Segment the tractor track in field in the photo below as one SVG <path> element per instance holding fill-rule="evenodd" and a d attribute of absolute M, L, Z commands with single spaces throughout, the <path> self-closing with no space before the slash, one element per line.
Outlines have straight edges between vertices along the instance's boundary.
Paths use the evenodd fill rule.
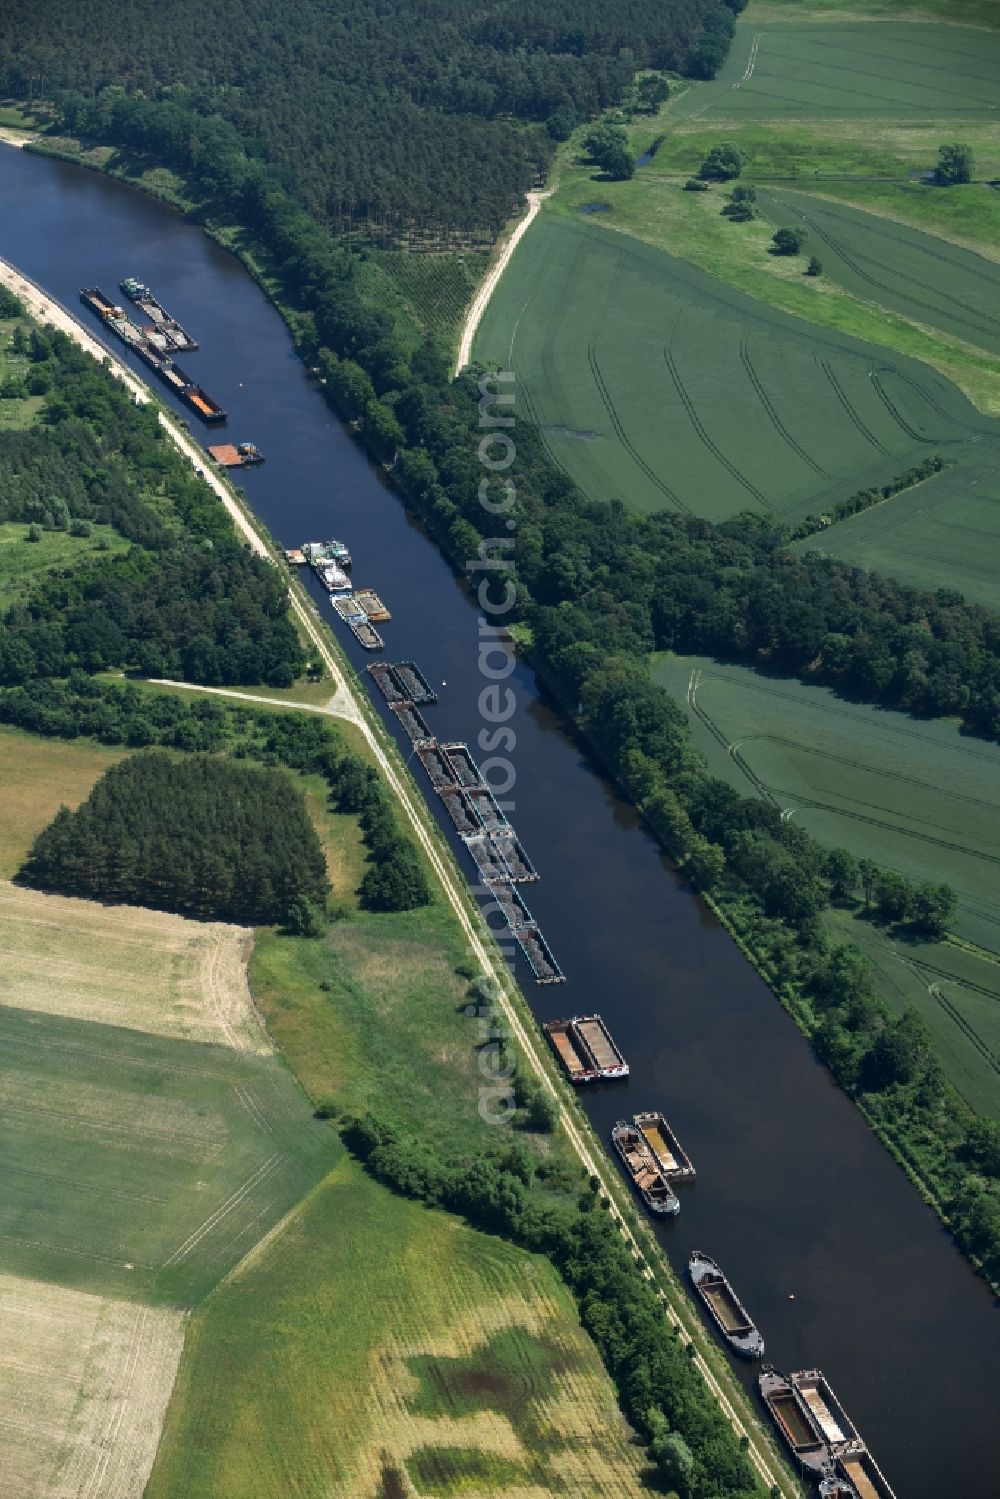
<path fill-rule="evenodd" d="M 914 441 L 926 445 L 941 445 L 934 439 L 925 437 L 916 431 L 904 418 L 888 394 L 880 377 L 880 373 L 895 373 L 888 367 L 884 365 L 882 371 L 870 371 L 870 377 L 876 394 L 899 427 Z"/>
<path fill-rule="evenodd" d="M 626 451 L 640 469 L 659 491 L 680 510 L 689 515 L 694 513 L 655 472 L 630 441 L 615 408 L 598 363 L 594 343 L 590 342 L 588 346 L 588 358 L 592 374 L 599 393 L 615 432 Z"/>
<path fill-rule="evenodd" d="M 740 340 L 740 358 L 752 386 L 775 429 L 791 449 L 810 467 L 820 476 L 826 478 L 831 477 L 801 446 L 790 433 L 778 415 L 750 358 L 748 347 L 748 332 L 744 328 Z"/>
<path fill-rule="evenodd" d="M 664 346 L 663 355 L 665 363 L 681 402 L 696 433 L 706 448 L 746 492 L 773 513 L 774 507 L 761 491 L 739 470 L 730 461 L 710 437 L 699 417 L 694 403 L 687 392 L 672 354 L 668 346 Z"/>
<path fill-rule="evenodd" d="M 819 363 L 839 402 L 848 417 L 859 433 L 884 456 L 890 457 L 889 450 L 874 435 L 861 418 L 843 388 L 830 363 L 824 359 L 820 359 Z"/>
<path fill-rule="evenodd" d="M 907 292 L 906 287 L 914 287 L 923 292 L 937 292 L 941 299 L 961 309 L 961 313 L 950 314 L 956 324 L 977 331 L 985 324 L 995 333 L 1000 333 L 1000 320 L 989 316 L 973 305 L 911 275 L 907 275 L 903 286 L 896 289 L 896 293 L 912 303 L 934 327 L 933 319 L 929 315 L 939 310 L 933 302 L 925 302 Z M 893 295 L 894 285 L 864 269 L 861 261 L 891 276 L 892 268 L 874 257 L 856 252 L 849 252 L 844 245 L 801 208 L 794 204 L 786 204 L 790 211 L 794 213 L 866 284 L 876 290 Z M 947 258 L 938 254 L 936 258 L 948 263 Z"/>

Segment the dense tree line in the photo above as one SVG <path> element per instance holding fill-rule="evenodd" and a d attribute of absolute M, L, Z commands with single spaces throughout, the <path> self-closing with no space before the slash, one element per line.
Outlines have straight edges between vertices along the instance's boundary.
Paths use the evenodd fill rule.
<path fill-rule="evenodd" d="M 52 823 L 39 834 L 17 878 L 31 886 L 108 902 L 151 906 L 191 917 L 250 923 L 286 923 L 297 918 L 302 903 L 322 911 L 326 904 L 328 884 L 324 857 L 301 794 L 287 774 L 277 770 L 252 768 L 229 759 L 199 755 L 177 759 L 156 749 L 127 758 L 108 769 L 76 812 L 62 806 Z"/>
<path fill-rule="evenodd" d="M 265 0 L 218 0 L 208 24 L 204 8 L 189 0 L 129 13 L 113 0 L 93 0 L 83 8 L 69 0 L 49 0 L 42 27 L 33 0 L 9 0 L 0 11 L 0 90 L 24 97 L 59 97 L 64 128 L 139 149 L 143 130 L 127 104 L 151 102 L 173 109 L 176 122 L 197 117 L 196 130 L 233 128 L 288 183 L 301 205 L 335 228 L 425 225 L 495 233 L 552 155 L 552 139 L 543 122 L 562 109 L 579 121 L 620 99 L 638 67 L 668 67 L 710 77 L 724 58 L 739 0 L 636 0 L 611 7 L 596 0 L 498 0 L 472 9 L 462 0 L 298 0 L 278 11 Z"/>
<path fill-rule="evenodd" d="M 163 438 L 154 409 L 134 406 L 123 386 L 60 333 L 48 330 L 22 334 L 28 364 L 27 387 L 45 395 L 42 425 L 23 431 L 0 431 L 0 519 L 68 532 L 93 522 L 108 524 L 133 545 L 125 556 L 94 559 L 82 567 L 44 574 L 27 598 L 10 606 L 0 619 L 0 685 L 14 685 L 39 677 L 63 676 L 77 666 L 93 672 L 114 668 L 139 669 L 148 675 L 181 677 L 195 682 L 291 685 L 305 662 L 288 610 L 287 590 L 278 572 L 237 543 L 224 508 Z"/>
<path fill-rule="evenodd" d="M 135 686 L 96 680 L 77 668 L 66 680 L 38 679 L 17 687 L 0 689 L 0 721 L 42 735 L 66 738 L 93 737 L 108 745 L 157 746 L 190 752 L 227 752 L 239 759 L 251 758 L 268 766 L 319 774 L 328 782 L 333 810 L 358 816 L 369 860 L 360 890 L 361 903 L 370 910 L 397 911 L 427 905 L 432 898 L 429 884 L 411 839 L 400 829 L 391 800 L 376 772 L 346 748 L 330 725 L 303 715 L 272 713 L 217 700 L 144 691 Z"/>
<path fill-rule="evenodd" d="M 407 1139 L 371 1114 L 345 1124 L 345 1139 L 373 1176 L 401 1194 L 462 1214 L 474 1226 L 550 1256 L 577 1300 L 582 1322 L 593 1338 L 616 1385 L 623 1410 L 659 1460 L 661 1478 L 683 1499 L 747 1499 L 761 1492 L 737 1440 L 696 1369 L 680 1338 L 668 1323 L 656 1291 L 639 1275 L 631 1253 L 596 1191 L 596 1180 L 573 1201 L 539 1191 L 540 1172 L 516 1146 L 497 1153 L 445 1159 L 428 1150 L 426 1142 Z M 677 1431 L 693 1461 L 680 1482 L 673 1462 L 677 1445 L 664 1439 Z"/>

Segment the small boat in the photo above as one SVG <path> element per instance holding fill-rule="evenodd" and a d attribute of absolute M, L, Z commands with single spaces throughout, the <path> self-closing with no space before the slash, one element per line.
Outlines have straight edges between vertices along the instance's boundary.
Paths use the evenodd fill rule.
<path fill-rule="evenodd" d="M 649 1211 L 659 1216 L 676 1216 L 680 1210 L 680 1203 L 670 1183 L 658 1165 L 651 1149 L 642 1132 L 628 1121 L 619 1120 L 611 1132 L 612 1140 L 635 1187 Z"/>
<path fill-rule="evenodd" d="M 696 1250 L 689 1257 L 689 1272 L 694 1286 L 726 1341 L 741 1356 L 752 1359 L 761 1358 L 764 1352 L 764 1340 L 718 1264 L 712 1258 Z"/>
<path fill-rule="evenodd" d="M 784 1441 L 799 1464 L 817 1476 L 829 1470 L 833 1457 L 829 1444 L 822 1436 L 789 1380 L 771 1365 L 764 1365 L 758 1380 L 760 1393 L 772 1416 Z"/>
<path fill-rule="evenodd" d="M 661 1168 L 671 1181 L 693 1181 L 696 1175 L 695 1168 L 662 1113 L 658 1112 L 645 1112 L 634 1116 L 634 1122 L 646 1137 Z"/>

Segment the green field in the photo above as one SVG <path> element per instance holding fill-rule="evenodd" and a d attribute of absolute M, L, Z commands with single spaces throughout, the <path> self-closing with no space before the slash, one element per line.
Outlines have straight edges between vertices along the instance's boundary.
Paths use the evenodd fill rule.
<path fill-rule="evenodd" d="M 38 541 L 27 540 L 28 526 L 22 523 L 4 522 L 0 525 L 0 609 L 6 608 L 19 599 L 25 598 L 44 573 L 83 564 L 97 554 L 109 555 L 126 550 L 128 543 L 110 526 L 92 524 L 90 537 L 71 536 L 67 531 L 43 531 Z"/>
<path fill-rule="evenodd" d="M 844 205 L 836 205 L 799 193 L 771 188 L 758 190 L 758 205 L 773 226 L 790 225 L 806 229 L 809 250 L 822 260 L 823 274 L 852 294 L 997 355 L 1000 351 L 1000 264 L 927 234 Z"/>
<path fill-rule="evenodd" d="M 718 520 L 750 508 L 792 523 L 862 486 L 881 483 L 934 451 L 958 461 L 984 441 L 1000 440 L 1000 431 L 933 369 L 827 328 L 821 329 L 766 306 L 676 258 L 625 236 L 553 213 L 544 214 L 525 237 L 487 310 L 475 344 L 476 357 L 513 365 L 522 412 L 541 427 L 554 458 L 591 498 L 617 497 L 634 510 L 672 508 Z"/>
<path fill-rule="evenodd" d="M 920 1014 L 934 1037 L 936 1052 L 952 1084 L 974 1111 L 1000 1119 L 1000 963 L 994 958 L 948 943 L 899 943 L 877 927 L 846 912 L 831 910 L 826 917 L 833 937 L 859 946 L 874 968 L 879 994 L 897 1015 L 910 1006 Z"/>
<path fill-rule="evenodd" d="M 290 1493 L 301 1499 L 401 1499 L 405 1494 L 483 1496 L 570 1494 L 585 1499 L 639 1499 L 641 1450 L 633 1447 L 592 1344 L 581 1330 L 570 1298 L 549 1263 L 389 1193 L 346 1160 L 296 1214 L 280 1238 L 264 1246 L 196 1313 L 146 1499 L 199 1495 L 220 1499 L 267 1499 Z"/>
<path fill-rule="evenodd" d="M 706 658 L 665 657 L 658 660 L 654 676 L 678 701 L 687 702 L 695 744 L 706 754 L 714 771 L 748 793 L 760 789 L 829 847 L 839 845 L 913 878 L 950 882 L 959 894 L 958 933 L 981 947 L 1000 953 L 1000 746 L 968 738 L 946 721 L 918 722 L 900 714 L 842 700 L 827 689 L 783 679 L 770 679 L 741 666 L 718 665 Z"/>
<path fill-rule="evenodd" d="M 188 1041 L 179 1041 L 5 1005 L 0 1011 L 0 1044 L 4 1057 L 0 1127 L 0 1269 L 89 1291 L 188 1306 L 206 1294 L 330 1167 L 340 1148 L 329 1127 L 316 1122 L 295 1081 L 278 1060 Z"/>
<path fill-rule="evenodd" d="M 941 588 L 957 591 L 971 601 L 995 608 L 997 601 L 997 557 L 1000 544 L 1000 456 L 993 445 L 983 444 L 978 453 L 967 450 L 962 462 L 941 472 L 925 483 L 796 544 L 796 551 L 814 551 L 873 571 L 891 574 L 907 584 L 934 591 Z"/>
<path fill-rule="evenodd" d="M 678 107 L 680 118 L 704 117 L 707 113 L 735 120 L 782 116 L 792 119 L 835 117 L 942 117 L 960 119 L 989 118 L 996 106 L 996 82 L 1000 69 L 1000 37 L 995 33 L 929 23 L 915 25 L 883 21 L 845 22 L 832 26 L 755 22 L 752 15 L 741 20 L 729 57 L 716 80 L 688 94 Z"/>
<path fill-rule="evenodd" d="M 841 846 L 911 878 L 950 883 L 959 895 L 955 932 L 978 950 L 942 943 L 901 941 L 847 911 L 829 910 L 826 917 L 836 937 L 860 945 L 874 965 L 880 994 L 896 1012 L 915 1006 L 935 1035 L 938 1055 L 951 1080 L 975 1110 L 1000 1114 L 1000 962 L 1000 915 L 1000 747 L 964 738 L 954 726 L 940 721 L 928 723 L 842 700 L 826 689 L 762 676 L 748 669 L 697 658 L 664 656 L 657 658 L 653 675 L 679 702 L 686 703 L 693 739 L 714 772 L 745 794 L 765 795 L 827 846 Z"/>

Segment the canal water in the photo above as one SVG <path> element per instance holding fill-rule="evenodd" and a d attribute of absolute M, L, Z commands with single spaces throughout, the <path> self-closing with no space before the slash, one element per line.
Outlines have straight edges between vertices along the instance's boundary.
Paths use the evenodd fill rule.
<path fill-rule="evenodd" d="M 632 812 L 586 760 L 543 698 L 529 669 L 519 664 L 511 680 L 518 698 L 512 819 L 542 877 L 523 891 L 568 978 L 566 984 L 539 988 L 522 965 L 518 976 L 538 1018 L 600 1010 L 632 1066 L 629 1082 L 590 1090 L 584 1104 L 602 1139 L 619 1116 L 662 1107 L 698 1168 L 697 1184 L 683 1191 L 680 1218 L 657 1230 L 678 1272 L 695 1246 L 719 1259 L 765 1335 L 768 1356 L 782 1369 L 822 1366 L 901 1499 L 994 1499 L 1000 1480 L 1000 1344 L 996 1304 L 847 1099 L 838 1091 L 764 984 L 703 906 L 684 889 Z M 440 737 L 475 741 L 479 728 L 478 616 L 448 567 L 328 410 L 297 359 L 283 324 L 241 266 L 171 210 L 133 189 L 69 165 L 7 148 L 0 150 L 0 252 L 87 322 L 77 297 L 82 284 L 113 292 L 124 275 L 141 277 L 202 346 L 181 362 L 229 412 L 228 440 L 256 442 L 268 462 L 244 477 L 249 502 L 284 545 L 336 535 L 350 543 L 356 584 L 375 586 L 394 614 L 383 630 L 389 659 L 414 658 L 440 692 L 440 702 L 425 712 Z M 370 660 L 337 623 L 340 638 L 359 669 Z M 192 431 L 204 442 L 220 440 L 191 418 Z"/>

